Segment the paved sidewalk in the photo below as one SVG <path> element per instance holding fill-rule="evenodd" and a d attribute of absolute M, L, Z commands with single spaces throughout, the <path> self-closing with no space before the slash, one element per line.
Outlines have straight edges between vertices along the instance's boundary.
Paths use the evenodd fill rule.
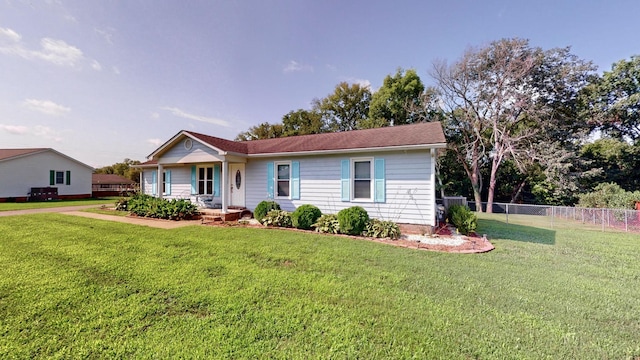
<path fill-rule="evenodd" d="M 170 229 L 187 226 L 197 225 L 201 225 L 201 220 L 188 220 L 177 221 L 134 217 L 109 215 L 80 211 L 81 210 L 100 207 L 100 205 L 84 205 L 82 206 L 73 206 L 49 208 L 32 209 L 9 211 L 0 211 L 0 217 L 7 216 L 13 216 L 43 213 L 61 213 L 67 215 L 78 216 L 102 220 L 118 222 L 164 229 Z"/>
<path fill-rule="evenodd" d="M 103 220 L 119 222 L 137 225 L 153 227 L 155 228 L 170 229 L 195 225 L 201 225 L 201 220 L 183 220 L 179 221 L 155 219 L 150 218 L 108 215 L 88 212 L 78 211 L 67 211 L 62 213 L 66 215 L 70 215 Z"/>

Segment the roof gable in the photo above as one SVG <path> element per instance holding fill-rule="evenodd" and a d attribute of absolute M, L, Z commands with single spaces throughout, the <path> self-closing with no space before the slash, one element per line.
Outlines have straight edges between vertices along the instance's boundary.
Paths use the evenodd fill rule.
<path fill-rule="evenodd" d="M 93 172 L 94 168 L 75 159 L 57 151 L 51 148 L 24 148 L 22 149 L 0 149 L 0 162 L 6 161 L 29 156 L 40 153 L 47 152 L 51 152 L 57 155 L 66 159 L 77 163 L 83 166 L 89 168 Z"/>

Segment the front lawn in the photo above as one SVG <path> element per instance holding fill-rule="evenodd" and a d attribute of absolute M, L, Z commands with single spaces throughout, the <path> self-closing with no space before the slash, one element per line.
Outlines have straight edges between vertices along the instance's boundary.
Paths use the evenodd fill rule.
<path fill-rule="evenodd" d="M 550 358 L 583 359 L 621 359 L 640 355 L 640 310 L 637 288 L 640 263 L 636 260 L 640 242 L 637 235 L 515 227 L 490 219 L 480 219 L 479 232 L 489 234 L 497 249 L 483 255 L 437 253 L 399 248 L 373 242 L 291 231 L 242 228 L 189 227 L 167 230 L 54 214 L 0 217 L 0 358 L 305 358 L 533 359 Z"/>
<path fill-rule="evenodd" d="M 100 205 L 105 204 L 112 205 L 116 202 L 117 198 L 89 198 L 91 199 L 71 200 L 61 200 L 38 202 L 26 202 L 22 203 L 8 202 L 0 203 L 0 211 L 6 211 L 21 210 L 45 208 L 91 205 Z"/>

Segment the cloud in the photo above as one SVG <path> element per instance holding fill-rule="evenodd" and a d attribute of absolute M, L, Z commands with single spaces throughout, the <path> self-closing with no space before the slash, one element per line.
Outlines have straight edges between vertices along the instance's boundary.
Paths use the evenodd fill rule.
<path fill-rule="evenodd" d="M 221 119 L 211 118 L 198 115 L 191 114 L 185 112 L 180 109 L 173 107 L 164 107 L 160 109 L 171 112 L 175 116 L 197 121 L 204 122 L 226 127 L 230 127 L 229 122 Z"/>
<path fill-rule="evenodd" d="M 293 60 L 291 60 L 283 69 L 284 74 L 285 73 L 300 72 L 312 72 L 314 71 L 313 66 L 306 64 L 301 64 Z"/>
<path fill-rule="evenodd" d="M 29 130 L 29 128 L 25 126 L 9 125 L 0 124 L 0 129 L 1 129 L 11 134 L 19 135 L 23 135 L 28 134 Z"/>
<path fill-rule="evenodd" d="M 94 60 L 93 59 L 91 66 L 94 70 L 99 71 L 103 70 L 101 65 L 98 61 Z"/>
<path fill-rule="evenodd" d="M 371 83 L 369 80 L 363 79 L 354 78 L 350 78 L 346 80 L 350 83 L 353 83 L 358 84 L 362 87 L 371 89 Z"/>
<path fill-rule="evenodd" d="M 113 45 L 113 30 L 112 28 L 106 29 L 101 29 L 95 28 L 94 30 L 96 34 L 100 35 L 109 45 Z"/>
<path fill-rule="evenodd" d="M 117 67 L 113 66 L 112 69 L 113 73 L 116 75 L 120 75 L 120 71 Z"/>
<path fill-rule="evenodd" d="M 29 109 L 41 112 L 45 114 L 55 116 L 59 116 L 70 112 L 71 110 L 70 108 L 55 103 L 49 100 L 45 100 L 27 99 L 22 104 Z"/>
<path fill-rule="evenodd" d="M 59 132 L 47 126 L 37 125 L 33 127 L 30 127 L 18 125 L 10 125 L 0 124 L 0 129 L 4 130 L 4 131 L 14 135 L 30 135 L 34 136 L 39 137 L 57 142 L 61 142 L 63 139 Z"/>
<path fill-rule="evenodd" d="M 146 142 L 153 145 L 157 147 L 161 145 L 163 143 L 161 139 L 154 138 L 156 139 L 147 139 Z"/>
<path fill-rule="evenodd" d="M 102 68 L 96 60 L 87 59 L 79 48 L 66 43 L 65 41 L 46 37 L 40 40 L 40 50 L 29 49 L 27 45 L 22 41 L 22 37 L 12 29 L 6 28 L 0 28 L 0 54 L 4 54 L 16 56 L 29 60 L 43 60 L 59 66 L 79 67 L 85 62 L 89 61 L 95 70 L 99 70 Z M 95 64 L 98 64 L 98 69 Z"/>
<path fill-rule="evenodd" d="M 152 112 L 150 116 L 152 119 L 156 119 L 160 118 L 160 114 L 156 112 Z"/>

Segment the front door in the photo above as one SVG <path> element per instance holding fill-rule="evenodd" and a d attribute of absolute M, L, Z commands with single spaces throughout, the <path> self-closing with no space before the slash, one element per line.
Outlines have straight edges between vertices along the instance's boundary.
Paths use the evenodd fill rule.
<path fill-rule="evenodd" d="M 241 164 L 229 164 L 229 182 L 228 182 L 230 190 L 230 206 L 245 207 L 245 165 L 240 163 Z"/>

